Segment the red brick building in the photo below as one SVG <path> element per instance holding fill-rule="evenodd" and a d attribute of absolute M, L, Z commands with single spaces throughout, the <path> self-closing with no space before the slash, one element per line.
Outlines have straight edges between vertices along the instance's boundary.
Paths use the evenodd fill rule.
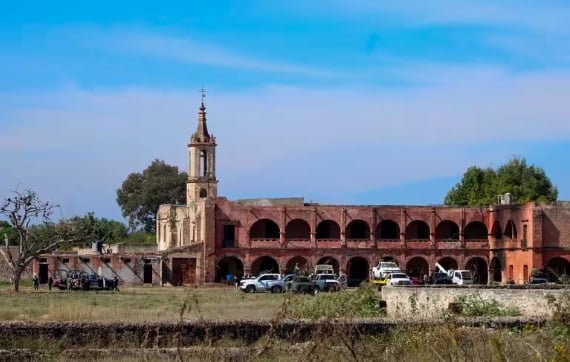
<path fill-rule="evenodd" d="M 202 103 L 198 115 L 198 125 L 188 144 L 187 205 L 161 205 L 157 217 L 157 234 L 158 248 L 162 255 L 163 280 L 177 285 L 221 281 L 229 272 L 234 275 L 253 274 L 268 270 L 283 273 L 291 272 L 295 265 L 310 267 L 320 263 L 332 264 L 336 271 L 346 273 L 350 279 L 368 279 L 371 267 L 381 259 L 393 259 L 413 277 L 432 272 L 437 261 L 446 268 L 473 270 L 477 283 L 504 282 L 511 279 L 518 283 L 527 281 L 533 269 L 547 269 L 556 274 L 570 274 L 570 203 L 541 204 L 537 203 L 512 204 L 507 196 L 504 203 L 486 208 L 460 208 L 437 206 L 375 206 L 329 205 L 304 202 L 303 198 L 257 199 L 231 201 L 217 195 L 217 185 L 215 157 L 217 143 L 214 136 L 208 132 L 205 107 Z"/>

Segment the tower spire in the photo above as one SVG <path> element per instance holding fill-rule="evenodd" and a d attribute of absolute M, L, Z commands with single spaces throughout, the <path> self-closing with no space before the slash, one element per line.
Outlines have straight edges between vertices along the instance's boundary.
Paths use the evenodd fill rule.
<path fill-rule="evenodd" d="M 203 86 L 199 91 L 201 94 L 201 102 L 198 113 L 198 123 L 196 132 L 191 136 L 190 143 L 210 143 L 215 141 L 210 135 L 207 128 L 206 109 L 204 104 L 204 100 L 206 96 L 206 90 Z"/>

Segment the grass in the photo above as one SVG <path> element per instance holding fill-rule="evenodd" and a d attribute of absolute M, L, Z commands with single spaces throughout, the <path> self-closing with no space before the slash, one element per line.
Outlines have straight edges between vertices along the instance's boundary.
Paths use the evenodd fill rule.
<path fill-rule="evenodd" d="M 167 355 L 157 355 L 159 350 L 141 348 L 135 343 L 120 345 L 121 349 L 134 349 L 135 356 L 124 355 L 89 357 L 88 360 L 179 360 L 316 361 L 529 361 L 570 361 L 570 333 L 568 327 L 570 319 L 570 293 L 560 301 L 552 301 L 555 312 L 552 325 L 543 328 L 527 327 L 511 330 L 495 330 L 482 328 L 460 327 L 452 322 L 444 325 L 403 325 L 385 334 L 364 336 L 357 330 L 347 330 L 327 324 L 303 343 L 278 338 L 270 333 L 253 344 L 224 338 L 210 341 Z M 288 318 L 305 318 L 326 321 L 341 317 L 375 317 L 381 315 L 377 309 L 378 295 L 371 287 L 340 293 L 322 293 L 316 296 L 271 294 L 246 294 L 231 288 L 122 288 L 120 292 L 48 291 L 44 288 L 34 293 L 31 287 L 25 287 L 19 294 L 0 290 L 0 321 L 125 321 L 129 322 L 166 321 L 178 322 L 182 313 L 184 320 L 264 320 L 273 321 Z M 78 360 L 77 356 L 65 357 L 63 353 L 69 346 L 43 339 L 29 340 L 24 335 L 21 340 L 4 341 L 2 348 L 30 348 L 34 350 L 46 350 L 59 360 Z M 487 304 L 477 300 L 466 300 L 472 309 L 483 315 L 504 315 L 505 313 L 496 302 Z M 225 351 L 236 356 L 229 359 Z M 175 347 L 176 340 L 174 336 L 171 347 Z M 111 348 L 110 353 L 119 353 Z M 92 348 L 101 348 L 94 344 Z"/>
<path fill-rule="evenodd" d="M 123 287 L 120 292 L 100 291 L 65 291 L 53 290 L 49 292 L 44 288 L 35 293 L 31 288 L 25 287 L 18 294 L 6 291 L 0 292 L 0 321 L 123 321 L 134 322 L 157 321 L 179 321 L 181 308 L 186 300 L 188 308 L 184 315 L 185 320 L 238 320 L 242 319 L 259 320 L 269 320 L 275 316 L 283 304 L 284 295 L 268 294 L 246 294 L 231 288 L 135 288 Z"/>

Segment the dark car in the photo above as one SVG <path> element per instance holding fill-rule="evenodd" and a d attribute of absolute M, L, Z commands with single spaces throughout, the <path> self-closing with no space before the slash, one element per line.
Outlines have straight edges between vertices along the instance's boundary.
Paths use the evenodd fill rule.
<path fill-rule="evenodd" d="M 545 278 L 531 278 L 528 283 L 530 285 L 546 285 L 548 284 L 548 280 Z"/>
<path fill-rule="evenodd" d="M 431 275 L 428 280 L 428 284 L 435 285 L 448 285 L 452 284 L 452 279 L 448 274 L 439 272 L 436 272 Z"/>
<path fill-rule="evenodd" d="M 84 290 L 110 290 L 114 289 L 114 280 L 92 273 L 93 274 L 81 273 L 81 288 Z"/>

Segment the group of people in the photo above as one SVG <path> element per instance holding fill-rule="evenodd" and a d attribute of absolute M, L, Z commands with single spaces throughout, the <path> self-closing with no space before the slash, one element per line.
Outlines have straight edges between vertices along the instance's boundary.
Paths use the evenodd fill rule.
<path fill-rule="evenodd" d="M 33 282 L 33 289 L 38 292 L 39 289 L 40 282 L 38 274 L 34 273 L 32 280 Z M 68 276 L 65 281 L 65 285 L 67 290 L 73 290 L 74 284 L 74 279 Z M 119 280 L 116 274 L 113 278 L 113 284 L 111 289 L 115 291 L 119 291 Z M 47 281 L 48 289 L 50 292 L 54 284 L 54 279 L 50 274 Z M 83 278 L 79 281 L 82 283 L 87 283 L 86 278 Z M 105 284 L 105 280 L 103 277 L 103 284 Z"/>

